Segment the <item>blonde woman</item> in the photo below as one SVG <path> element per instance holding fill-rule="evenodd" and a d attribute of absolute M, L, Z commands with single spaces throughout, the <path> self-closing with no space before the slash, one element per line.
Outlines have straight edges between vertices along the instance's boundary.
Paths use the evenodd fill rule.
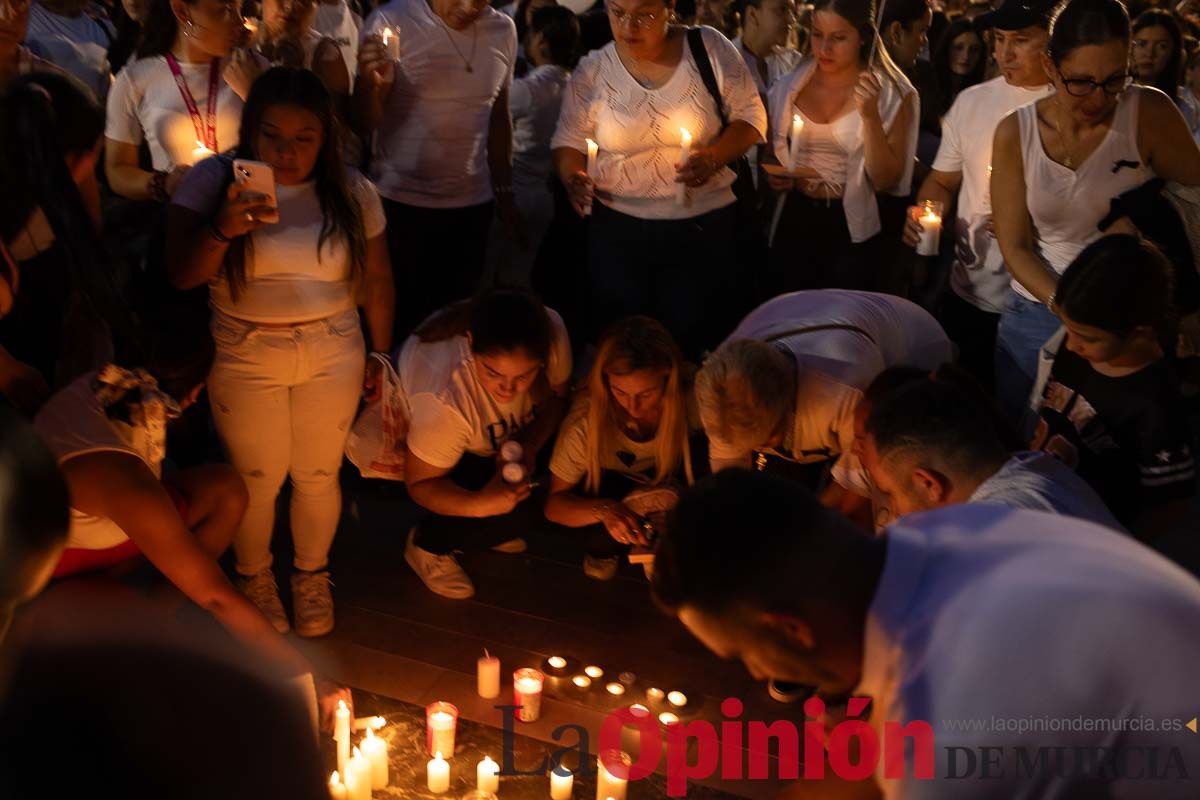
<path fill-rule="evenodd" d="M 580 390 L 561 428 L 550 463 L 551 485 L 545 512 L 548 520 L 568 527 L 587 529 L 585 574 L 604 581 L 615 576 L 619 558 L 632 544 L 648 545 L 640 516 L 620 501 L 633 490 L 646 486 L 667 487 L 683 478 L 689 485 L 693 480 L 688 437 L 700 426 L 692 404 L 679 347 L 661 322 L 637 315 L 616 323 L 602 338 L 585 387 Z"/>

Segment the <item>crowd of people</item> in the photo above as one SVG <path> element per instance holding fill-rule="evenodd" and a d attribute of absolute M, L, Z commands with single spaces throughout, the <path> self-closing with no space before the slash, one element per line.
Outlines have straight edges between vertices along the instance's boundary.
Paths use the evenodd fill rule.
<path fill-rule="evenodd" d="M 0 466 L 18 475 L 6 503 L 33 485 L 46 502 L 0 513 L 0 607 L 6 619 L 50 580 L 118 574 L 143 560 L 259 657 L 290 675 L 311 675 L 326 720 L 348 691 L 323 679 L 283 634 L 320 637 L 335 628 L 330 551 L 343 520 L 344 456 L 374 480 L 397 480 L 424 515 L 404 536 L 405 562 L 432 593 L 463 600 L 476 591 L 456 552 L 522 553 L 533 528 L 576 542 L 586 575 L 609 580 L 636 549 L 660 601 L 718 655 L 743 658 L 757 677 L 804 682 L 831 698 L 863 684 L 895 719 L 945 712 L 983 674 L 1023 709 L 1053 696 L 1049 682 L 1020 696 L 1030 673 L 993 664 L 1027 630 L 1021 649 L 1061 649 L 1062 621 L 1045 610 L 1101 599 L 1121 638 L 1096 686 L 1112 677 L 1184 695 L 1185 673 L 1133 671 L 1145 635 L 1186 665 L 1200 586 L 1152 550 L 1188 522 L 1197 489 L 1188 399 L 1200 390 L 1200 20 L 1187 6 L 1130 8 L 1119 0 L 1003 0 L 979 4 L 917 0 L 600 1 L 580 7 L 530 0 L 495 9 L 485 0 L 94 0 L 0 0 L 0 396 L 10 408 Z M 281 601 L 271 554 L 280 494 L 290 498 L 291 616 Z M 1104 708 L 1167 711 L 1130 691 Z M 1074 639 L 1112 633 L 1106 618 L 1090 620 Z M 964 652 L 980 672 L 950 666 Z"/>

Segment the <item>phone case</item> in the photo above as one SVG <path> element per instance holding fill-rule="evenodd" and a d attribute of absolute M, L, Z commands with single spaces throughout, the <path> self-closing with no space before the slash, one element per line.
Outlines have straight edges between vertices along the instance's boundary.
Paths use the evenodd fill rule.
<path fill-rule="evenodd" d="M 269 198 L 269 205 L 277 206 L 275 182 L 273 170 L 269 165 L 260 162 L 238 159 L 233 162 L 234 179 L 240 185 L 252 191 L 263 195 Z"/>

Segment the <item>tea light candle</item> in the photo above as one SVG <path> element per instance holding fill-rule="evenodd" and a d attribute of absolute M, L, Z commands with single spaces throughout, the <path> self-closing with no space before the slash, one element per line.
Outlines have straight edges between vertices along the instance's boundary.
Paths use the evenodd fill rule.
<path fill-rule="evenodd" d="M 789 144 L 788 161 L 787 168 L 789 172 L 795 171 L 797 164 L 799 155 L 801 136 L 803 130 L 804 124 L 802 117 L 798 114 L 794 114 L 793 119 Z"/>
<path fill-rule="evenodd" d="M 577 675 L 573 677 L 572 681 L 576 687 L 583 689 L 589 688 L 591 684 L 591 678 L 586 675 Z"/>
<path fill-rule="evenodd" d="M 434 794 L 441 794 L 447 791 L 449 787 L 449 766 L 447 761 L 443 759 L 442 754 L 439 750 L 427 764 L 427 789 Z"/>
<path fill-rule="evenodd" d="M 550 792 L 551 800 L 570 800 L 573 788 L 573 773 L 568 769 L 559 764 L 550 773 Z"/>
<path fill-rule="evenodd" d="M 487 699 L 496 698 L 500 693 L 500 659 L 492 656 L 485 650 L 485 655 L 477 660 L 477 692 L 480 697 Z"/>
<path fill-rule="evenodd" d="M 354 748 L 352 756 L 347 763 L 345 778 L 345 782 L 347 793 L 347 800 L 371 800 L 372 782 L 372 768 L 370 763 L 362 754 L 358 748 Z"/>
<path fill-rule="evenodd" d="M 611 682 L 607 684 L 606 689 L 609 693 L 615 696 L 619 696 L 624 694 L 626 690 L 623 684 L 616 682 Z"/>
<path fill-rule="evenodd" d="M 374 736 L 374 728 L 368 727 L 365 738 L 360 743 L 361 751 L 371 765 L 371 784 L 373 790 L 384 789 L 389 783 L 388 745 L 384 740 Z"/>
<path fill-rule="evenodd" d="M 927 200 L 921 205 L 922 213 L 918 220 L 923 228 L 916 251 L 918 255 L 927 256 L 937 255 L 942 225 L 942 206 L 940 202 Z"/>
<path fill-rule="evenodd" d="M 518 719 L 523 722 L 534 722 L 540 717 L 540 708 L 544 677 L 540 671 L 530 668 L 523 668 L 513 672 L 514 704 L 522 707 L 518 710 Z"/>
<path fill-rule="evenodd" d="M 598 666 L 592 665 L 585 667 L 584 671 L 587 676 L 593 679 L 598 679 L 604 676 L 604 670 Z"/>
<path fill-rule="evenodd" d="M 665 698 L 665 692 L 661 689 L 656 687 L 652 687 L 647 690 L 646 695 L 647 700 L 651 703 L 661 703 Z"/>
<path fill-rule="evenodd" d="M 549 666 L 555 669 L 561 669 L 565 668 L 567 662 L 563 657 L 557 656 L 551 656 L 546 660 Z"/>
<path fill-rule="evenodd" d="M 676 707 L 681 707 L 687 704 L 688 700 L 687 696 L 683 693 L 679 691 L 672 691 L 667 695 L 667 699 L 670 704 Z"/>
<path fill-rule="evenodd" d="M 498 773 L 499 769 L 497 763 L 488 756 L 486 756 L 477 764 L 477 788 L 481 791 L 496 793 L 499 789 L 499 778 Z"/>
<path fill-rule="evenodd" d="M 673 725 L 679 723 L 679 717 L 675 714 L 671 712 L 662 712 L 658 718 L 660 723 L 665 726 Z"/>
<path fill-rule="evenodd" d="M 346 768 L 350 750 L 350 712 L 344 700 L 339 700 L 335 716 L 334 738 L 336 743 L 337 765 L 338 772 L 344 777 L 346 773 Z"/>
<path fill-rule="evenodd" d="M 628 780 L 609 773 L 604 763 L 604 754 L 597 758 L 598 767 L 596 800 L 626 800 Z M 627 766 L 631 765 L 631 759 L 626 753 L 618 752 L 619 761 Z"/>
<path fill-rule="evenodd" d="M 630 711 L 634 716 L 641 717 L 647 716 L 649 714 L 649 710 L 645 705 L 639 704 L 634 704 L 629 707 Z"/>
<path fill-rule="evenodd" d="M 328 786 L 331 800 L 348 800 L 347 791 L 346 787 L 342 782 L 338 771 L 334 771 L 331 775 Z"/>
<path fill-rule="evenodd" d="M 455 746 L 455 736 L 458 713 L 458 709 L 453 705 L 449 703 L 438 701 L 427 706 L 427 752 L 432 753 L 443 753 L 453 757 Z"/>
<path fill-rule="evenodd" d="M 387 50 L 391 60 L 396 61 L 400 59 L 400 42 L 398 36 L 389 26 L 383 29 L 381 38 L 383 44 Z"/>
<path fill-rule="evenodd" d="M 686 164 L 690 157 L 690 150 L 692 142 L 692 135 L 687 129 L 680 127 L 681 141 L 679 164 L 682 166 Z M 688 202 L 688 188 L 686 184 L 681 182 L 676 184 L 676 200 L 678 205 L 686 206 Z"/>

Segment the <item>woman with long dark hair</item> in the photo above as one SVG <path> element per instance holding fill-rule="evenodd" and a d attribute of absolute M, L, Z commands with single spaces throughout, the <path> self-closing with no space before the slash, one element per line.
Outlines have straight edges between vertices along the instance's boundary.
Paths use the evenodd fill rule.
<path fill-rule="evenodd" d="M 933 64 L 939 89 L 938 104 L 934 110 L 939 120 L 943 117 L 963 90 L 980 83 L 985 75 L 987 56 L 986 47 L 982 34 L 973 20 L 959 18 L 950 23 L 934 51 Z"/>
<path fill-rule="evenodd" d="M 1169 11 L 1162 9 L 1150 9 L 1140 14 L 1133 22 L 1132 63 L 1134 76 L 1139 84 L 1156 88 L 1165 93 L 1175 101 L 1179 102 L 1179 87 L 1183 79 L 1183 69 L 1186 58 L 1181 27 L 1176 17 Z"/>
<path fill-rule="evenodd" d="M 342 509 L 338 475 L 346 438 L 362 394 L 373 392 L 381 361 L 390 352 L 394 295 L 380 200 L 369 180 L 343 165 L 331 94 L 311 71 L 276 67 L 256 80 L 245 108 L 236 159 L 253 161 L 273 184 L 277 202 L 241 186 L 234 173 L 240 161 L 215 156 L 192 170 L 169 208 L 168 267 L 175 286 L 186 289 L 209 283 L 214 314 L 211 327 L 218 351 L 208 383 L 217 431 L 232 461 L 246 481 L 251 501 L 234 541 L 241 587 L 282 632 L 288 627 L 272 574 L 270 545 L 278 493 L 285 478 L 292 478 L 291 521 L 295 554 L 292 582 L 296 630 L 303 636 L 321 636 L 333 628 L 333 608 L 329 587 L 328 554 Z M 374 357 L 366 365 L 358 307 L 363 308 Z"/>

